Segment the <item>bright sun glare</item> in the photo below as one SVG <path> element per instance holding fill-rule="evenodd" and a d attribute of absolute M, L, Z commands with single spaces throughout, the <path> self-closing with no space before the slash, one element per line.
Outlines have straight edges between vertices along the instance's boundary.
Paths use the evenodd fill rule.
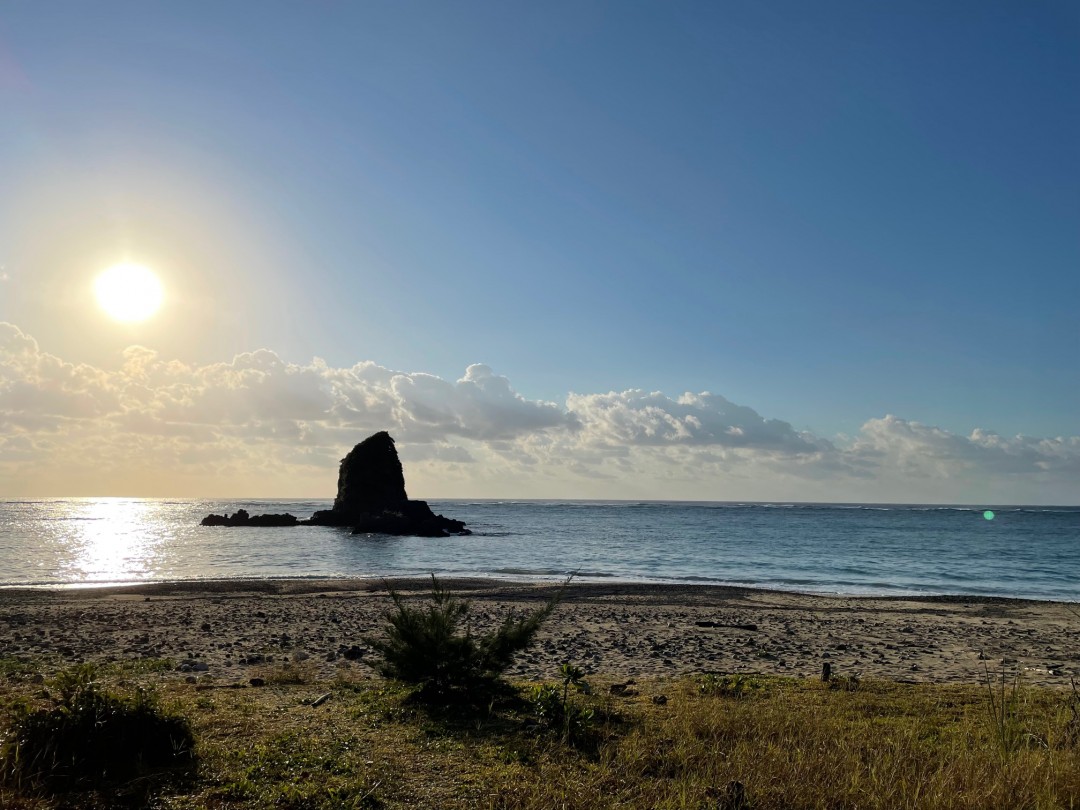
<path fill-rule="evenodd" d="M 95 279 L 94 288 L 98 303 L 109 316 L 119 321 L 130 322 L 142 321 L 152 316 L 159 308 L 163 299 L 163 288 L 155 274 L 144 266 L 128 263 L 112 266 Z"/>

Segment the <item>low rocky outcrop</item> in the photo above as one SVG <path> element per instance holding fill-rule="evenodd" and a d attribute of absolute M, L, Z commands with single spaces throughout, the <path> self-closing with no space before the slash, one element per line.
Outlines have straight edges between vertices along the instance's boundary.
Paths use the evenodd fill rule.
<path fill-rule="evenodd" d="M 399 511 L 392 510 L 374 514 L 360 516 L 353 527 L 353 534 L 376 533 L 395 535 L 412 535 L 426 537 L 444 537 L 451 534 L 466 535 L 471 534 L 463 522 L 434 513 L 425 501 L 413 500 L 406 502 Z"/>
<path fill-rule="evenodd" d="M 210 514 L 200 522 L 203 526 L 224 526 L 275 527 L 300 525 L 300 520 L 295 516 L 287 513 L 281 514 L 264 514 L 251 516 L 245 509 L 238 509 L 233 515 L 226 515 Z"/>
<path fill-rule="evenodd" d="M 403 471 L 393 438 L 383 430 L 358 443 L 340 463 L 337 492 L 332 509 L 316 511 L 309 520 L 301 520 L 290 514 L 250 515 L 244 508 L 231 515 L 209 515 L 200 522 L 205 526 L 250 526 L 254 527 L 308 525 L 333 526 L 352 528 L 354 534 L 359 533 L 444 537 L 453 534 L 471 534 L 463 522 L 435 514 L 425 501 L 407 499 Z"/>

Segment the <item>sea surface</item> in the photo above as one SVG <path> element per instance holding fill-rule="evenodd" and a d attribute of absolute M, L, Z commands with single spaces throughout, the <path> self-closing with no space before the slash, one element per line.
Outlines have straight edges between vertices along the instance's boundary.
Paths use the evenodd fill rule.
<path fill-rule="evenodd" d="M 360 535 L 329 527 L 261 528 L 201 527 L 198 521 L 209 512 L 289 512 L 303 518 L 331 504 L 324 500 L 270 500 L 236 501 L 94 498 L 0 501 L 0 586 L 81 586 L 154 581 L 337 577 L 474 576 L 527 581 L 560 580 L 573 572 L 580 581 L 625 581 L 736 585 L 806 592 L 875 595 L 958 594 L 1080 601 L 1080 507 L 963 507 L 845 504 L 540 501 L 430 501 L 435 511 L 467 522 L 474 535 L 441 539 Z"/>

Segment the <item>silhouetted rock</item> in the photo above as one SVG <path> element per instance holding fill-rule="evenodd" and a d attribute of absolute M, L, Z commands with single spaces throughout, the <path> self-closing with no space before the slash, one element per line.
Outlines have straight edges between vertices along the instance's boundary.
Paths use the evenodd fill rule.
<path fill-rule="evenodd" d="M 260 527 L 273 526 L 294 526 L 300 523 L 299 519 L 291 514 L 286 513 L 284 514 L 272 514 L 254 515 L 249 518 L 248 525 Z"/>
<path fill-rule="evenodd" d="M 352 527 L 355 533 L 373 533 L 438 537 L 454 534 L 470 534 L 463 522 L 436 515 L 424 501 L 409 500 L 405 491 L 403 471 L 393 438 L 383 430 L 356 445 L 342 461 L 339 470 L 338 489 L 332 510 L 317 511 L 310 520 L 310 524 Z"/>
<path fill-rule="evenodd" d="M 430 537 L 443 537 L 450 533 L 463 534 L 471 534 L 463 522 L 447 518 L 433 513 L 426 502 L 413 500 L 406 502 L 400 511 L 386 511 L 361 515 L 353 522 L 353 534 L 374 533 L 396 535 L 408 535 Z"/>
<path fill-rule="evenodd" d="M 262 527 L 275 527 L 300 525 L 298 518 L 290 514 L 265 514 L 251 516 L 245 509 L 240 509 L 232 515 L 224 515 L 210 514 L 200 522 L 202 526 L 220 526 L 235 527 L 239 526 Z"/>
<path fill-rule="evenodd" d="M 471 534 L 463 522 L 434 514 L 426 502 L 408 499 L 405 489 L 403 472 L 393 438 L 383 430 L 356 445 L 342 461 L 339 469 L 338 488 L 332 509 L 316 511 L 309 520 L 301 521 L 289 514 L 252 516 L 242 508 L 232 515 L 209 515 L 200 522 L 205 526 L 278 526 L 311 525 L 349 527 L 359 533 L 444 537 L 450 534 Z"/>
<path fill-rule="evenodd" d="M 387 432 L 383 431 L 372 435 L 355 446 L 341 462 L 339 473 L 337 494 L 333 506 L 334 512 L 351 516 L 377 513 L 394 508 L 407 501 L 403 471 L 393 438 Z"/>

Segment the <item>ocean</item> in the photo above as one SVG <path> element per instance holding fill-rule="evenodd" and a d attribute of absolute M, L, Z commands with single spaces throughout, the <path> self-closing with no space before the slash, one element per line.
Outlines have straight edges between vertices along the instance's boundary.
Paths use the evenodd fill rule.
<path fill-rule="evenodd" d="M 331 505 L 327 500 L 254 500 L 248 501 L 84 498 L 0 501 L 0 586 L 67 587 L 159 581 L 276 578 L 397 577 L 401 576 L 488 577 L 522 581 L 557 581 L 573 573 L 580 581 L 621 581 L 734 585 L 804 592 L 864 595 L 971 595 L 1080 601 L 1080 507 L 946 506 L 848 504 L 431 500 L 434 511 L 465 521 L 475 534 L 443 539 L 352 535 L 346 530 L 323 527 L 267 528 L 216 528 L 199 526 L 200 519 L 210 512 L 290 512 L 302 518 Z"/>

